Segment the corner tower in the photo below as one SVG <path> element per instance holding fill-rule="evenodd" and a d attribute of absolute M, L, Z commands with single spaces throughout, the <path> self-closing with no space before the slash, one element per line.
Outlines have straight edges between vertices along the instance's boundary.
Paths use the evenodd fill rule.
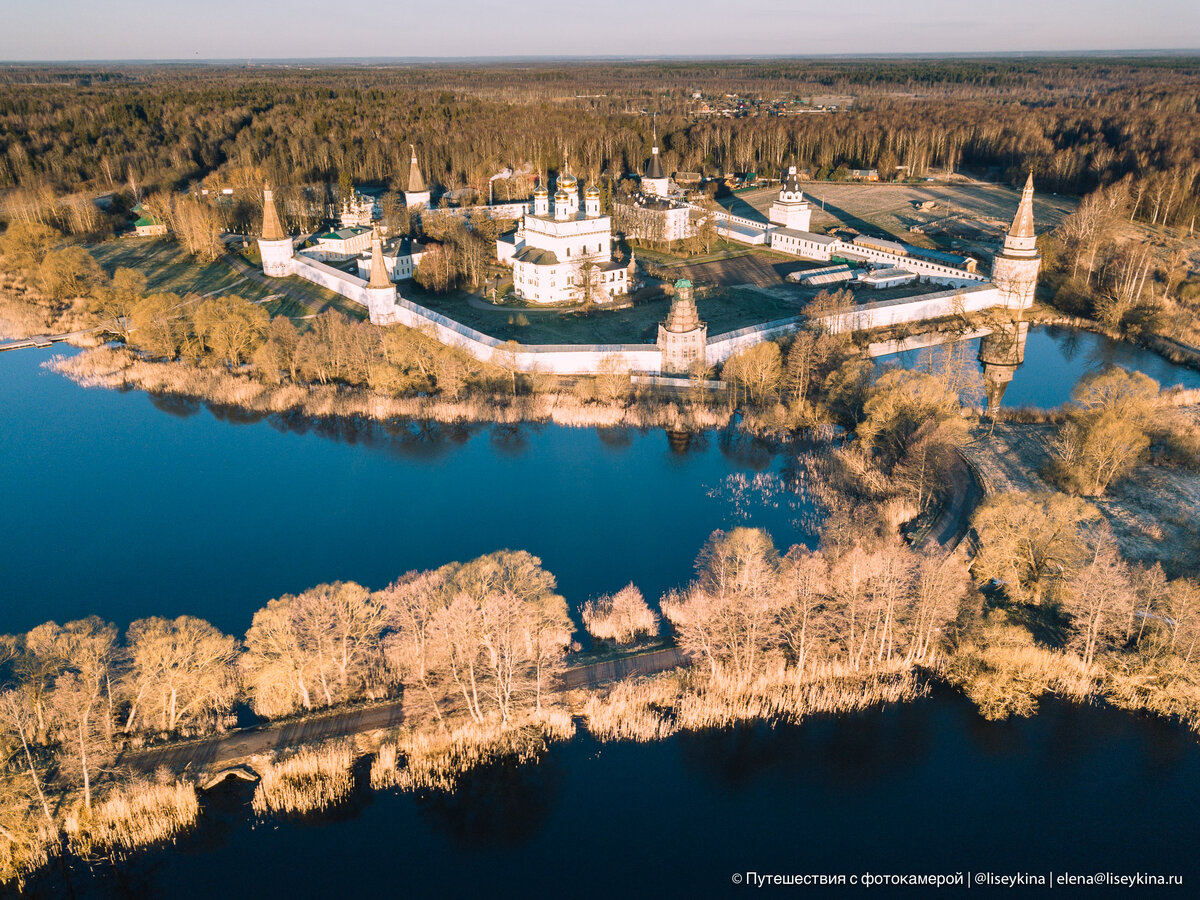
<path fill-rule="evenodd" d="M 410 146 L 411 154 L 410 169 L 407 188 L 404 192 L 406 206 L 410 209 L 420 206 L 428 206 L 431 199 L 431 194 L 420 170 L 414 144 Z"/>
<path fill-rule="evenodd" d="M 1004 239 L 1002 249 L 993 257 L 992 280 L 1000 291 L 1003 307 L 1015 313 L 1016 320 L 1032 304 L 1036 287 L 1041 258 L 1036 246 L 1032 201 L 1034 189 L 1031 172 L 1027 179 L 1013 223 Z"/>
<path fill-rule="evenodd" d="M 265 184 L 263 194 L 264 206 L 262 232 L 257 242 L 264 274 L 273 277 L 282 277 L 291 274 L 294 250 L 292 240 L 283 230 L 273 198 L 273 192 L 269 184 Z"/>
<path fill-rule="evenodd" d="M 371 242 L 371 266 L 370 277 L 365 288 L 366 301 L 371 322 L 377 324 L 389 324 L 395 320 L 396 300 L 396 291 L 388 272 L 382 248 L 382 239 L 377 228 L 373 232 Z"/>
<path fill-rule="evenodd" d="M 675 295 L 666 322 L 659 324 L 657 344 L 662 354 L 661 371 L 665 374 L 688 374 L 694 367 L 707 365 L 706 343 L 707 339 L 707 326 L 699 318 L 693 295 L 693 286 L 689 280 L 682 279 L 675 282 Z"/>

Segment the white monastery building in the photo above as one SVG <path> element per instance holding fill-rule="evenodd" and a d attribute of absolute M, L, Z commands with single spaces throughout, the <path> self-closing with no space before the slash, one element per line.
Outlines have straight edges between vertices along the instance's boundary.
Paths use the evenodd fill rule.
<path fill-rule="evenodd" d="M 535 188 L 532 211 L 524 216 L 516 233 L 497 239 L 497 258 L 513 266 L 514 289 L 520 298 L 539 303 L 554 303 L 585 300 L 602 303 L 628 292 L 632 262 L 626 266 L 612 259 L 612 217 L 601 213 L 599 188 L 591 184 L 584 193 L 584 207 L 580 209 L 578 180 L 570 173 L 559 174 L 553 201 L 544 185 Z"/>

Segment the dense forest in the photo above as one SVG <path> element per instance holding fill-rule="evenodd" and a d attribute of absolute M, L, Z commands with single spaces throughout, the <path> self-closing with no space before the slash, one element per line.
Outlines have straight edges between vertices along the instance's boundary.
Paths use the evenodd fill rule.
<path fill-rule="evenodd" d="M 411 142 L 428 177 L 444 189 L 487 189 L 488 179 L 506 166 L 530 165 L 540 172 L 554 172 L 568 153 L 573 169 L 591 177 L 641 171 L 656 128 L 668 171 L 769 172 L 790 163 L 823 170 L 841 165 L 877 167 L 885 177 L 920 177 L 931 170 L 971 170 L 1013 180 L 1030 168 L 1044 189 L 1083 194 L 1132 176 L 1146 199 L 1134 215 L 1185 226 L 1196 213 L 1200 149 L 1200 61 L 1181 57 L 1094 60 L 840 61 L 689 62 L 646 64 L 300 68 L 244 67 L 9 68 L 0 74 L 0 184 L 9 218 L 72 219 L 60 211 L 65 197 L 116 191 L 139 197 L 146 190 L 183 188 L 203 181 L 238 188 L 268 177 L 282 185 L 334 183 L 343 172 L 359 182 L 404 188 Z M 812 103 L 839 97 L 839 111 L 818 113 Z M 724 105 L 734 109 L 729 117 L 711 112 Z"/>

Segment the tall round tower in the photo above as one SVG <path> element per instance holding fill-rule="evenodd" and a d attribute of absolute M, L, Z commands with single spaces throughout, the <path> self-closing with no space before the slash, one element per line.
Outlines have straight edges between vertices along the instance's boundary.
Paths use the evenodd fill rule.
<path fill-rule="evenodd" d="M 1031 172 L 1024 188 L 1019 206 L 1010 229 L 1004 239 L 1002 249 L 993 257 L 992 280 L 999 290 L 1005 308 L 1015 313 L 1018 321 L 1023 311 L 1031 305 L 1034 298 L 1041 258 L 1036 246 L 1032 202 L 1034 188 Z"/>
<path fill-rule="evenodd" d="M 291 274 L 294 249 L 291 238 L 284 232 L 273 199 L 273 191 L 268 184 L 264 184 L 264 208 L 262 232 L 257 242 L 261 257 L 264 274 L 273 277 L 282 277 Z"/>
<path fill-rule="evenodd" d="M 371 266 L 370 277 L 365 287 L 365 292 L 370 320 L 374 324 L 389 324 L 395 320 L 396 300 L 396 291 L 388 272 L 382 248 L 382 240 L 378 227 L 373 231 L 371 243 Z"/>
<path fill-rule="evenodd" d="M 693 285 L 689 280 L 681 279 L 675 282 L 675 296 L 666 321 L 659 325 L 657 344 L 661 352 L 661 371 L 665 374 L 687 374 L 694 369 L 707 366 L 707 325 L 700 320 L 693 295 Z"/>

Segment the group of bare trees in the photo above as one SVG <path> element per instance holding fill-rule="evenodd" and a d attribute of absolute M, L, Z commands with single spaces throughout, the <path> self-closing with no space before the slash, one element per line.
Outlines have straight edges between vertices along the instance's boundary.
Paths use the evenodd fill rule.
<path fill-rule="evenodd" d="M 1124 477 L 1155 448 L 1161 458 L 1195 467 L 1200 449 L 1200 430 L 1175 408 L 1162 403 L 1158 383 L 1144 374 L 1113 367 L 1082 378 L 1074 390 L 1072 402 L 1067 406 L 1067 417 L 1053 443 L 1054 454 L 1049 473 L 1061 487 L 1071 492 L 1090 496 L 1103 495 L 1110 486 Z"/>
<path fill-rule="evenodd" d="M 0 743 L 7 765 L 0 768 L 6 802 L 23 796 L 52 826 L 52 796 L 78 793 L 85 808 L 91 809 L 96 785 L 115 776 L 113 765 L 120 750 L 148 739 L 207 734 L 224 729 L 237 702 L 247 701 L 261 716 L 274 717 L 393 694 L 401 683 L 431 703 L 435 715 L 462 710 L 480 721 L 495 714 L 504 723 L 521 709 L 539 708 L 570 642 L 572 626 L 564 599 L 554 592 L 555 578 L 529 553 L 503 551 L 429 572 L 408 574 L 381 592 L 371 592 L 351 582 L 320 585 L 302 593 L 280 597 L 258 611 L 242 641 L 195 617 L 149 618 L 132 622 L 121 639 L 115 626 L 95 617 L 59 625 L 51 621 L 19 636 L 0 637 Z"/>
<path fill-rule="evenodd" d="M 1131 564 L 1122 557 L 1112 531 L 1094 506 L 1065 494 L 1007 492 L 990 497 L 977 512 L 973 522 L 981 543 L 973 566 L 976 576 L 998 586 L 1013 603 L 1041 609 L 1065 618 L 1065 646 L 1077 654 L 1087 672 L 1101 654 L 1131 650 L 1146 660 L 1169 657 L 1191 666 L 1200 638 L 1200 584 L 1189 578 L 1166 579 L 1161 567 Z"/>
<path fill-rule="evenodd" d="M 698 577 L 687 589 L 664 598 L 661 610 L 676 632 L 680 644 L 704 663 L 715 676 L 720 669 L 748 679 L 770 659 L 781 656 L 801 673 L 834 667 L 850 673 L 927 661 L 941 643 L 971 585 L 964 562 L 956 556 L 915 551 L 896 537 L 883 539 L 865 529 L 815 550 L 797 545 L 781 558 L 765 531 L 744 528 L 713 533 L 697 561 Z"/>

